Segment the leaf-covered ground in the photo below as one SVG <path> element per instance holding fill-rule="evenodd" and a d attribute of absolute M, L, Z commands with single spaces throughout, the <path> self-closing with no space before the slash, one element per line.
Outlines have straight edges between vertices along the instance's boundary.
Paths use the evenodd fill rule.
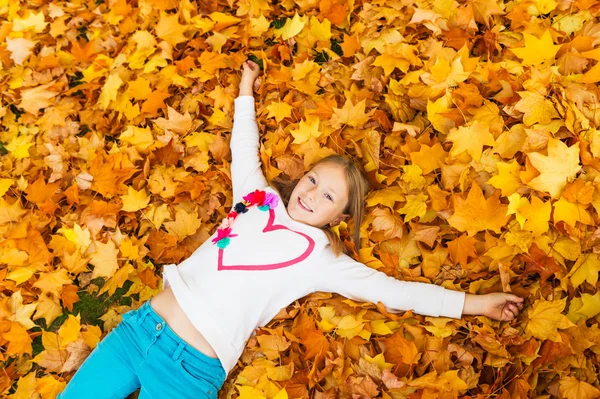
<path fill-rule="evenodd" d="M 262 140 L 261 155 L 267 177 L 298 178 L 313 162 L 331 153 L 350 153 L 364 165 L 372 185 L 358 258 L 369 266 L 401 279 L 430 282 L 473 293 L 507 290 L 527 298 L 523 313 L 513 322 L 498 322 L 479 316 L 459 320 L 387 313 L 383 304 L 358 304 L 333 294 L 316 294 L 293 303 L 253 337 L 220 394 L 222 398 L 353 398 L 558 397 L 582 399 L 600 397 L 598 377 L 600 347 L 598 273 L 600 269 L 600 130 L 600 33 L 598 1 L 394 0 L 149 0 L 0 1 L 0 347 L 0 397 L 53 399 L 103 336 L 120 321 L 120 315 L 160 292 L 162 264 L 182 262 L 212 233 L 231 205 L 228 144 L 241 65 L 248 57 L 260 62 L 265 71 L 256 98 Z M 348 238 L 348 226 L 340 225 L 338 234 Z"/>

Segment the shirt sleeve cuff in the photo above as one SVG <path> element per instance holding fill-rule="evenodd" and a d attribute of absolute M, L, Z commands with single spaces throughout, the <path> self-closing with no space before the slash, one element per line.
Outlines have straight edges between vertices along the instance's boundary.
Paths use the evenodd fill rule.
<path fill-rule="evenodd" d="M 235 106 L 235 112 L 236 116 L 249 115 L 254 119 L 255 113 L 255 100 L 253 96 L 245 95 L 247 96 L 239 96 L 234 100 Z"/>
<path fill-rule="evenodd" d="M 465 296 L 464 292 L 447 289 L 445 289 L 444 295 L 444 299 L 441 311 L 440 312 L 440 316 L 449 317 L 457 319 L 461 318 L 464 306 Z"/>

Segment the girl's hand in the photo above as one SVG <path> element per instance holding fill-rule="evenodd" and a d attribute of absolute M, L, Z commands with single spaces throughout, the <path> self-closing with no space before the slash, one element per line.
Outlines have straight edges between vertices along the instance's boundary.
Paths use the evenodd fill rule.
<path fill-rule="evenodd" d="M 523 298 L 509 293 L 490 293 L 483 295 L 478 295 L 466 294 L 464 309 L 462 314 L 479 315 L 483 315 L 496 320 L 507 321 L 513 320 L 523 308 Z"/>
<path fill-rule="evenodd" d="M 240 83 L 240 96 L 245 95 L 253 95 L 253 86 L 257 77 L 259 76 L 260 72 L 260 67 L 254 62 L 249 60 L 244 62 L 242 66 L 243 69 L 242 76 Z"/>

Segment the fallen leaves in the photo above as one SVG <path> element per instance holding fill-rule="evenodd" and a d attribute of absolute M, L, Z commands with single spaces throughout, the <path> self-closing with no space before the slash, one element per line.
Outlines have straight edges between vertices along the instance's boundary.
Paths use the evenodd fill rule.
<path fill-rule="evenodd" d="M 496 323 L 479 316 L 456 320 L 389 313 L 383 304 L 359 304 L 328 293 L 314 293 L 291 304 L 251 339 L 221 393 L 223 397 L 279 398 L 444 397 L 472 396 L 593 398 L 598 396 L 600 232 L 598 228 L 600 151 L 599 66 L 597 5 L 584 0 L 566 4 L 552 0 L 526 2 L 481 0 L 424 2 L 286 1 L 242 0 L 233 2 L 75 0 L 71 2 L 0 2 L 1 87 L 0 175 L 0 345 L 5 373 L 0 378 L 0 397 L 55 397 L 102 337 L 119 322 L 121 314 L 159 292 L 161 265 L 185 261 L 209 235 L 230 207 L 229 138 L 241 64 L 251 55 L 265 70 L 256 92 L 261 141 L 260 153 L 267 178 L 297 179 L 317 160 L 332 153 L 349 153 L 365 167 L 371 186 L 357 255 L 367 265 L 401 279 L 430 282 L 473 293 L 507 290 L 527 298 L 524 314 L 511 323 Z M 342 238 L 347 236 L 351 223 L 333 227 Z"/>

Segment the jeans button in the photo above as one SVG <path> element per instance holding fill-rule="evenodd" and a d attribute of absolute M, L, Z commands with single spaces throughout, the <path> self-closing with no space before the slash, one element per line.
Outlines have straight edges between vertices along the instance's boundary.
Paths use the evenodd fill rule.
<path fill-rule="evenodd" d="M 156 330 L 158 331 L 162 329 L 162 323 L 158 323 L 156 326 Z"/>
<path fill-rule="evenodd" d="M 207 393 L 209 396 L 211 393 L 211 392 L 209 389 Z"/>

